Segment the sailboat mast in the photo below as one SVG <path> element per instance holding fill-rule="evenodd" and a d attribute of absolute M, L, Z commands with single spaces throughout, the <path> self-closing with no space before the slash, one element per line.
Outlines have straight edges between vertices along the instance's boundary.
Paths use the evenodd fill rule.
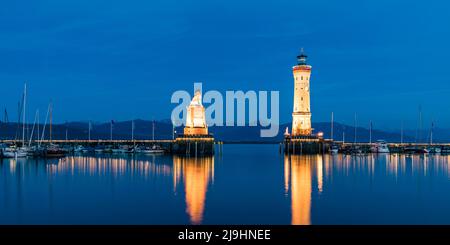
<path fill-rule="evenodd" d="M 38 142 L 40 138 L 39 135 L 40 137 L 39 129 L 40 131 L 39 122 L 40 124 L 39 117 L 39 108 L 37 111 L 37 140 Z"/>
<path fill-rule="evenodd" d="M 334 115 L 332 111 L 331 113 L 331 131 L 330 136 L 331 134 L 330 138 L 331 136 L 331 140 L 333 140 L 334 132 L 333 133 Z"/>
<path fill-rule="evenodd" d="M 422 110 L 420 106 L 419 111 L 419 129 L 418 136 L 419 134 L 418 139 L 419 143 L 421 142 L 421 138 L 422 124 Z"/>
<path fill-rule="evenodd" d="M 110 125 L 110 138 L 111 142 L 113 138 L 112 134 L 113 136 L 113 120 L 111 120 Z"/>
<path fill-rule="evenodd" d="M 8 115 L 7 110 L 5 107 L 4 114 L 4 121 L 5 123 L 9 123 Z"/>
<path fill-rule="evenodd" d="M 14 138 L 14 145 L 18 146 L 17 145 L 17 141 L 19 140 L 20 136 L 20 126 L 22 122 L 21 120 L 22 114 L 22 106 L 23 98 L 22 96 L 22 100 L 18 102 L 17 112 L 18 114 L 17 122 L 16 126 L 17 125 Z"/>
<path fill-rule="evenodd" d="M 172 140 L 176 139 L 175 138 L 175 126 L 172 120 Z"/>
<path fill-rule="evenodd" d="M 152 130 L 152 139 L 154 142 L 154 132 L 155 126 L 155 122 L 153 119 Z"/>
<path fill-rule="evenodd" d="M 28 147 L 32 146 L 31 145 L 34 133 L 34 131 L 36 124 L 38 116 L 38 109 L 36 112 L 34 121 L 33 126 L 31 132 L 31 134 L 29 140 Z"/>
<path fill-rule="evenodd" d="M 5 107 L 4 114 L 3 122 L 5 125 L 5 132 L 9 131 L 8 130 L 8 122 L 9 124 L 8 116 L 6 108 Z M 7 136 L 7 132 L 5 135 L 5 139 L 9 138 Z"/>
<path fill-rule="evenodd" d="M 53 109 L 52 106 L 52 102 L 50 102 L 50 110 L 49 125 L 49 142 L 52 143 L 52 113 Z"/>
<path fill-rule="evenodd" d="M 434 122 L 432 122 L 430 134 L 430 145 L 434 144 L 433 143 L 433 136 Z"/>
<path fill-rule="evenodd" d="M 44 140 L 46 127 L 48 118 L 49 117 L 50 107 L 51 105 L 50 102 L 47 110 L 47 113 L 45 119 L 45 120 L 42 131 L 41 137 L 39 141 L 38 146 L 40 146 L 43 140 Z"/>
<path fill-rule="evenodd" d="M 25 82 L 24 88 L 23 105 L 23 123 L 22 142 L 22 146 L 26 145 L 25 144 L 25 132 L 26 116 L 26 87 L 27 89 L 26 84 Z"/>
<path fill-rule="evenodd" d="M 355 112 L 354 119 L 354 142 L 356 145 L 357 130 L 357 117 Z"/>
<path fill-rule="evenodd" d="M 370 121 L 369 130 L 369 144 L 373 143 L 372 142 L 372 121 Z"/>
<path fill-rule="evenodd" d="M 132 133 L 131 138 L 132 136 L 132 140 L 134 143 L 134 128 L 135 124 L 134 126 L 134 120 L 132 120 Z"/>
<path fill-rule="evenodd" d="M 345 144 L 345 126 L 343 127 L 342 136 L 342 143 Z"/>
<path fill-rule="evenodd" d="M 401 142 L 399 143 L 403 144 L 403 119 L 401 122 Z"/>

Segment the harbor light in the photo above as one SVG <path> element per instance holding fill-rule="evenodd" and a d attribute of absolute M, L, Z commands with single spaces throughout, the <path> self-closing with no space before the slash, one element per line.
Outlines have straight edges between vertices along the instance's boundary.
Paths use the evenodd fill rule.
<path fill-rule="evenodd" d="M 324 141 L 322 132 L 314 133 L 311 122 L 310 89 L 310 81 L 312 66 L 307 63 L 307 58 L 302 49 L 300 55 L 297 56 L 297 64 L 292 69 L 294 80 L 294 91 L 292 119 L 292 125 L 290 135 L 287 130 L 284 135 L 284 152 L 290 154 L 314 154 L 323 153 L 324 146 L 323 148 Z"/>
<path fill-rule="evenodd" d="M 194 95 L 187 109 L 187 113 L 185 125 L 183 132 L 183 134 L 177 136 L 174 143 L 173 149 L 174 153 L 178 154 L 182 154 L 194 156 L 201 155 L 210 155 L 214 154 L 214 140 L 213 136 L 208 133 L 208 128 L 206 123 L 205 110 L 204 106 L 202 104 L 202 95 L 200 90 L 196 90 Z"/>
<path fill-rule="evenodd" d="M 303 52 L 303 48 L 300 54 L 297 58 L 298 61 L 296 66 L 293 67 L 294 83 L 294 103 L 292 117 L 292 128 L 291 132 L 292 136 L 311 136 L 312 132 L 311 121 L 310 96 L 310 78 L 312 66 L 308 65 L 306 60 L 307 56 Z"/>
<path fill-rule="evenodd" d="M 208 130 L 206 122 L 205 112 L 205 108 L 202 104 L 202 93 L 198 90 L 196 90 L 194 96 L 187 109 L 186 125 L 184 129 L 184 135 L 208 135 Z"/>

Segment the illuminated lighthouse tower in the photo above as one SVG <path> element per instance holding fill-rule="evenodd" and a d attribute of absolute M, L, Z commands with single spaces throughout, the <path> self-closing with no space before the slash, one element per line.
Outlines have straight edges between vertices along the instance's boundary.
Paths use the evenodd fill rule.
<path fill-rule="evenodd" d="M 312 134 L 311 121 L 310 98 L 310 82 L 311 66 L 306 63 L 307 56 L 303 52 L 303 48 L 301 54 L 297 56 L 298 64 L 293 67 L 294 83 L 294 104 L 292 116 L 293 116 L 292 127 L 292 136 L 308 136 Z"/>
<path fill-rule="evenodd" d="M 208 133 L 208 129 L 206 121 L 205 113 L 205 109 L 202 103 L 202 95 L 200 90 L 196 90 L 194 96 L 192 100 L 187 108 L 187 113 L 185 126 L 182 134 L 177 137 L 174 142 L 170 150 L 175 154 L 180 154 L 192 156 L 202 155 L 202 156 L 214 154 L 214 140 L 213 136 Z M 195 211 L 195 207 L 193 210 Z"/>
<path fill-rule="evenodd" d="M 194 96 L 187 109 L 187 114 L 186 125 L 184 129 L 184 135 L 208 135 L 208 130 L 205 117 L 205 109 L 202 103 L 202 97 L 201 92 L 198 90 L 196 90 Z"/>

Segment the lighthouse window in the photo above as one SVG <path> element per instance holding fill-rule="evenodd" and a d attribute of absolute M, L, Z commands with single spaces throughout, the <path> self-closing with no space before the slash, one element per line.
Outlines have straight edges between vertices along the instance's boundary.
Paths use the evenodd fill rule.
<path fill-rule="evenodd" d="M 303 101 L 303 97 L 301 97 L 301 101 Z"/>
<path fill-rule="evenodd" d="M 301 80 L 303 80 L 303 76 L 301 76 Z"/>

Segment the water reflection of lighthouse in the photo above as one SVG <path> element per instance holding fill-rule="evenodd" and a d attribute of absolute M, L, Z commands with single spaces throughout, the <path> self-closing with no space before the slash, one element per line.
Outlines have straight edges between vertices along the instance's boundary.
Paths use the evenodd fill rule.
<path fill-rule="evenodd" d="M 209 186 L 214 180 L 214 157 L 203 157 L 195 158 L 174 156 L 173 161 L 173 167 L 174 185 L 175 189 L 179 186 L 181 181 L 183 181 L 185 193 L 186 211 L 192 224 L 201 224 L 203 220 L 203 216 L 205 208 L 206 194 Z"/>
<path fill-rule="evenodd" d="M 322 192 L 323 186 L 323 160 L 321 155 L 285 155 L 284 162 L 284 169 L 285 187 L 284 185 L 285 192 L 290 194 L 291 204 L 291 224 L 296 225 L 307 225 L 311 224 L 311 209 L 314 173 L 316 179 L 317 189 L 318 193 Z"/>

